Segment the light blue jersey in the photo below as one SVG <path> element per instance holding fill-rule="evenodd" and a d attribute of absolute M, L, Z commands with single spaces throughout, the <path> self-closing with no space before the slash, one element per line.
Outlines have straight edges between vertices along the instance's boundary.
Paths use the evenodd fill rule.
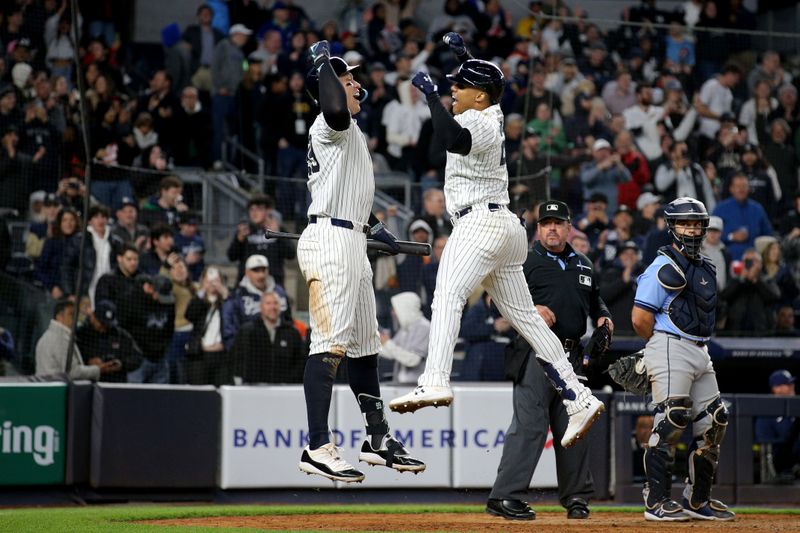
<path fill-rule="evenodd" d="M 657 278 L 658 272 L 662 265 L 672 262 L 664 255 L 659 254 L 646 270 L 637 279 L 638 284 L 635 297 L 634 305 L 651 312 L 655 315 L 654 331 L 661 331 L 697 341 L 707 341 L 708 338 L 694 336 L 682 331 L 675 326 L 669 316 L 668 309 L 673 300 L 679 295 L 681 291 L 669 291 L 660 284 Z"/>

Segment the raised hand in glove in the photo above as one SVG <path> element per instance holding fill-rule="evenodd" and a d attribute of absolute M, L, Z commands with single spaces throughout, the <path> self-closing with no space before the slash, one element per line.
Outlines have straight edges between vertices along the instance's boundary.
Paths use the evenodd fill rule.
<path fill-rule="evenodd" d="M 590 340 L 587 344 L 584 357 L 584 366 L 588 366 L 590 361 L 597 361 L 609 351 L 612 340 L 612 333 L 609 325 L 609 321 L 605 320 L 601 325 L 596 328 L 592 335 Z"/>
<path fill-rule="evenodd" d="M 416 73 L 412 79 L 412 85 L 421 91 L 426 97 L 431 94 L 438 92 L 438 87 L 433 81 L 428 74 L 420 71 Z"/>
<path fill-rule="evenodd" d="M 375 240 L 380 241 L 390 246 L 392 250 L 391 255 L 396 255 L 400 252 L 400 247 L 395 236 L 390 232 L 381 221 L 370 228 L 370 237 Z"/>
<path fill-rule="evenodd" d="M 320 40 L 309 47 L 309 56 L 315 68 L 319 69 L 325 59 L 330 57 L 330 46 L 328 40 Z"/>
<path fill-rule="evenodd" d="M 443 40 L 451 49 L 458 56 L 466 54 L 466 46 L 462 36 L 455 32 L 450 32 L 443 36 Z"/>

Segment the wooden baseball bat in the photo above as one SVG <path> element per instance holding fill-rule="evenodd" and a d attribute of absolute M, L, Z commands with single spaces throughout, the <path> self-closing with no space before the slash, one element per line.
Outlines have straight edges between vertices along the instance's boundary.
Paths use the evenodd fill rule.
<path fill-rule="evenodd" d="M 422 243 L 407 241 L 397 241 L 400 248 L 399 253 L 403 254 L 421 256 L 431 256 L 431 245 L 427 243 Z M 281 239 L 291 239 L 296 240 L 300 238 L 300 234 L 268 230 L 265 230 L 265 237 L 268 239 L 274 238 Z M 375 250 L 380 252 L 391 253 L 391 249 L 389 245 L 381 241 L 371 239 L 367 239 L 367 248 L 371 250 Z"/>

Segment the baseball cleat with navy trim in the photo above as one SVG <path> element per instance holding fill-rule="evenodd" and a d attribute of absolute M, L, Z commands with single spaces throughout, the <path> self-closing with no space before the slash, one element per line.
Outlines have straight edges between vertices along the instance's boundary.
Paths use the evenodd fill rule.
<path fill-rule="evenodd" d="M 304 448 L 299 465 L 300 470 L 310 475 L 314 474 L 322 476 L 335 481 L 349 482 L 361 482 L 364 478 L 364 474 L 356 469 L 341 457 L 340 450 L 332 443 L 328 443 L 312 451 L 308 445 Z"/>
<path fill-rule="evenodd" d="M 719 500 L 711 499 L 698 509 L 692 508 L 688 500 L 684 497 L 683 502 L 683 508 L 684 512 L 694 519 L 701 520 L 731 521 L 735 520 L 735 513 L 729 510 L 727 506 Z"/>
<path fill-rule="evenodd" d="M 390 410 L 401 413 L 413 412 L 421 408 L 430 406 L 439 407 L 445 407 L 451 405 L 453 398 L 453 394 L 450 387 L 431 386 L 417 386 L 413 391 L 390 401 L 389 406 Z"/>
<path fill-rule="evenodd" d="M 657 504 L 652 508 L 647 508 L 644 512 L 644 518 L 649 521 L 688 521 L 692 519 L 685 511 L 683 507 L 675 501 L 670 499 L 665 499 Z"/>
<path fill-rule="evenodd" d="M 365 440 L 359 455 L 359 460 L 373 466 L 385 466 L 401 472 L 413 472 L 417 474 L 424 471 L 426 467 L 425 463 L 417 459 L 413 458 L 400 442 L 396 440 L 387 434 L 383 439 L 379 449 L 373 449 L 369 439 Z"/>

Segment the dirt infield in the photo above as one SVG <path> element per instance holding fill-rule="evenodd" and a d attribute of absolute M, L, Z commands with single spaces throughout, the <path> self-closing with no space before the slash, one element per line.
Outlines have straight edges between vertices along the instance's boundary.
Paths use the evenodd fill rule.
<path fill-rule="evenodd" d="M 564 513 L 538 513 L 535 521 L 510 521 L 484 514 L 472 513 L 371 514 L 363 513 L 215 517 L 143 521 L 139 523 L 168 526 L 247 528 L 271 530 L 340 531 L 399 531 L 406 532 L 451 531 L 455 532 L 480 531 L 535 531 L 559 533 L 567 531 L 604 533 L 615 532 L 664 531 L 667 527 L 670 533 L 689 532 L 693 533 L 725 531 L 726 533 L 740 531 L 799 532 L 798 515 L 747 514 L 738 516 L 735 522 L 704 522 L 668 523 L 647 522 L 640 513 L 594 512 L 588 521 L 567 520 Z"/>

